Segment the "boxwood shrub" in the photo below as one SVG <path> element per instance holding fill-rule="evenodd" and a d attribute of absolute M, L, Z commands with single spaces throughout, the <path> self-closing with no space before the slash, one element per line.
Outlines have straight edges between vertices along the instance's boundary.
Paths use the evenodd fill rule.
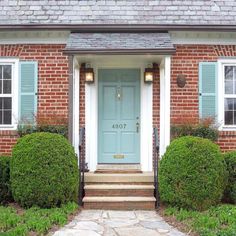
<path fill-rule="evenodd" d="M 0 204 L 4 204 L 9 202 L 12 201 L 11 189 L 10 184 L 10 157 L 8 156 L 0 156 Z"/>
<path fill-rule="evenodd" d="M 228 183 L 225 190 L 224 196 L 224 200 L 230 203 L 232 203 L 236 204 L 236 151 L 231 151 L 233 152 L 228 152 L 224 154 L 224 158 L 226 163 L 228 173 L 229 173 L 228 179 Z"/>
<path fill-rule="evenodd" d="M 19 139 L 13 150 L 10 168 L 10 176 L 13 196 L 14 200 L 24 207 L 30 207 L 34 205 L 41 207 L 46 207 L 46 208 L 59 206 L 62 204 L 72 201 L 77 201 L 78 189 L 78 171 L 77 158 L 73 148 L 63 136 L 56 134 L 40 132 L 27 135 Z"/>
<path fill-rule="evenodd" d="M 176 206 L 186 208 L 197 210 L 204 210 L 217 203 L 221 200 L 226 182 L 226 167 L 222 155 L 218 146 L 209 140 L 197 137 L 187 136 L 173 140 L 166 152 L 160 163 L 159 178 L 160 194 L 161 200 L 166 203 Z"/>

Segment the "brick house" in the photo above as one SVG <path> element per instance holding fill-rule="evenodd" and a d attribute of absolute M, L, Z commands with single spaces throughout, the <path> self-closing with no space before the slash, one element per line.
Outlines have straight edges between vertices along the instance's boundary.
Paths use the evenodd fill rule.
<path fill-rule="evenodd" d="M 2 0 L 0 4 L 0 155 L 11 154 L 12 147 L 18 139 L 17 126 L 20 120 L 25 119 L 33 121 L 36 114 L 40 114 L 47 118 L 53 116 L 68 120 L 70 140 L 78 153 L 79 127 L 86 127 L 86 159 L 90 171 L 95 171 L 99 164 L 138 164 L 142 171 L 151 172 L 153 168 L 153 126 L 158 127 L 160 143 L 160 155 L 163 155 L 170 142 L 170 127 L 184 119 L 197 119 L 207 117 L 215 117 L 219 126 L 220 134 L 218 142 L 223 151 L 236 148 L 236 68 L 236 2 L 232 0 L 218 1 L 143 0 L 139 1 L 131 0 L 80 0 L 50 1 Z M 177 84 L 177 78 L 186 78 L 186 84 Z M 94 82 L 89 81 L 92 75 Z"/>

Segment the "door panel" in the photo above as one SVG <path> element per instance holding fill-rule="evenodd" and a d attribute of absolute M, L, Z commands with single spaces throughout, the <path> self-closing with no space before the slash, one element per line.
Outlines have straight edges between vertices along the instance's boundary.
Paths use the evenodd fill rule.
<path fill-rule="evenodd" d="M 121 120 L 130 119 L 135 119 L 135 86 L 126 86 L 122 86 L 121 90 L 122 100 L 120 101 L 121 105 Z"/>
<path fill-rule="evenodd" d="M 103 95 L 102 93 L 103 100 L 102 98 L 103 106 L 103 119 L 106 120 L 112 120 L 116 119 L 117 115 L 118 115 L 117 112 L 116 95 L 116 87 L 114 86 L 104 86 L 103 89 Z"/>
<path fill-rule="evenodd" d="M 139 153 L 140 145 L 140 137 L 139 126 L 137 130 L 137 123 L 139 123 L 140 109 L 140 71 L 137 69 L 104 69 L 98 71 L 99 85 L 99 97 L 98 95 L 99 105 L 98 138 L 98 163 L 139 163 L 140 161 Z"/>

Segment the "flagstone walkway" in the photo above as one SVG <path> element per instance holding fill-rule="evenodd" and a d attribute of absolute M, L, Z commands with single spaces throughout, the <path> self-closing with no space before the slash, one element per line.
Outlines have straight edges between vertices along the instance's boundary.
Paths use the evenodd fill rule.
<path fill-rule="evenodd" d="M 168 224 L 154 211 L 116 211 L 94 210 L 82 210 L 74 219 L 74 220 L 64 227 L 58 231 L 53 234 L 53 236 L 185 236 L 185 234 L 180 232 L 176 229 Z"/>

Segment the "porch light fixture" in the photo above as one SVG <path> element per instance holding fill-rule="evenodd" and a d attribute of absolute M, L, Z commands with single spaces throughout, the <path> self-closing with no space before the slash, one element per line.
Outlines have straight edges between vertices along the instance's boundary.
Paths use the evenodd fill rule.
<path fill-rule="evenodd" d="M 147 83 L 152 83 L 153 81 L 154 73 L 153 72 L 153 68 L 146 68 L 144 74 L 144 82 Z"/>
<path fill-rule="evenodd" d="M 85 82 L 89 84 L 95 83 L 94 82 L 94 73 L 93 68 L 89 67 L 87 68 L 85 68 Z"/>

